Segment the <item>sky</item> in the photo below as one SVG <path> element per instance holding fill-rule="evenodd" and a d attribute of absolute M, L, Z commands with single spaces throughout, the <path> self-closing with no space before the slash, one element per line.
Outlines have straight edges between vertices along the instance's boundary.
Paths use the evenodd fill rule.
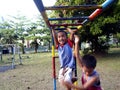
<path fill-rule="evenodd" d="M 36 15 L 39 15 L 40 14 L 36 6 L 35 5 L 34 0 L 0 0 L 0 18 L 1 16 L 5 17 L 9 15 L 14 16 L 18 14 L 19 13 L 23 15 L 29 17 L 27 18 L 32 18 Z M 54 4 L 56 0 L 42 0 L 45 7 L 46 6 L 50 6 L 54 5 Z"/>

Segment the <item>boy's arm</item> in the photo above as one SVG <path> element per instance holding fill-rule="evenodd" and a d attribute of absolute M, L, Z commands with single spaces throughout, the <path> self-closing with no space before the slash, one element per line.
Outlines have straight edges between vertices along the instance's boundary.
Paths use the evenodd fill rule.
<path fill-rule="evenodd" d="M 77 61 L 78 65 L 82 68 L 82 62 L 81 61 L 82 57 L 80 56 L 79 49 L 79 37 L 76 35 L 74 35 L 75 39 L 75 54 Z"/>
<path fill-rule="evenodd" d="M 99 76 L 96 76 L 92 77 L 89 81 L 85 83 L 83 87 L 86 88 L 86 89 L 90 87 L 97 81 Z"/>
<path fill-rule="evenodd" d="M 58 42 L 56 34 L 54 29 L 52 29 L 52 34 L 54 39 L 55 45 L 56 47 L 58 44 Z"/>
<path fill-rule="evenodd" d="M 74 41 L 74 33 L 78 30 L 72 30 L 69 28 L 67 28 L 67 30 L 70 34 L 69 40 L 70 39 L 72 41 Z"/>
<path fill-rule="evenodd" d="M 78 90 L 86 90 L 94 84 L 94 82 L 99 78 L 97 77 L 93 77 L 90 81 L 86 82 L 83 86 L 79 86 L 72 84 L 64 83 L 65 85 L 75 89 Z"/>

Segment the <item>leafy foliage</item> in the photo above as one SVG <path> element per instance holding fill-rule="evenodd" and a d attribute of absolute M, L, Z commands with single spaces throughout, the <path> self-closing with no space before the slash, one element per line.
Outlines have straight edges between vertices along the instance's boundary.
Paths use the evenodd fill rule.
<path fill-rule="evenodd" d="M 109 48 L 109 44 L 108 44 L 110 37 L 111 36 L 120 32 L 119 21 L 120 23 L 120 16 L 119 18 L 120 14 L 119 12 L 120 10 L 120 1 L 118 0 L 116 0 L 115 4 L 108 8 L 100 15 L 95 19 L 87 24 L 88 25 L 84 26 L 82 30 L 80 30 L 78 34 L 79 34 L 81 41 L 82 42 L 87 42 L 91 43 L 91 48 L 92 52 L 98 53 L 99 52 L 107 52 L 107 51 Z M 83 5 L 81 4 L 87 5 L 91 4 L 94 5 L 101 4 L 106 0 L 57 0 L 56 5 L 60 6 L 61 5 L 69 5 L 67 6 L 76 5 Z M 73 10 L 75 11 L 71 10 L 66 11 L 68 10 L 59 11 L 59 10 L 55 12 L 55 16 L 56 14 L 61 16 L 62 17 L 75 17 L 84 16 L 88 16 L 95 10 L 89 10 L 91 11 L 85 10 Z M 77 21 L 71 21 L 74 23 Z M 66 22 L 64 22 L 65 23 L 69 23 L 68 21 Z M 58 23 L 60 23 L 64 23 L 63 22 L 61 22 Z"/>

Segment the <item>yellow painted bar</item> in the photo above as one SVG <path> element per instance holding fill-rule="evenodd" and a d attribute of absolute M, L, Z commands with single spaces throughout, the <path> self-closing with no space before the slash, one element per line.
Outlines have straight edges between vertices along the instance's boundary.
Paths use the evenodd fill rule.
<path fill-rule="evenodd" d="M 74 85 L 78 86 L 76 85 L 78 85 L 78 81 L 77 81 L 73 83 L 75 84 Z M 78 89 L 73 89 L 76 90 Z"/>
<path fill-rule="evenodd" d="M 79 30 L 84 26 L 80 25 L 76 28 Z"/>
<path fill-rule="evenodd" d="M 52 57 L 55 57 L 55 48 L 56 47 L 52 46 Z"/>

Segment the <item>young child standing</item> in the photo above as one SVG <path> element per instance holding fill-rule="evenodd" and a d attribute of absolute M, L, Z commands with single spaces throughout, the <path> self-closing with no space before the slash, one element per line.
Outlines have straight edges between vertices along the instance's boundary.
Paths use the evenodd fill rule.
<path fill-rule="evenodd" d="M 67 90 L 71 90 L 71 87 L 69 87 L 71 84 L 72 83 L 73 71 L 75 67 L 75 63 L 74 56 L 72 49 L 73 45 L 74 34 L 74 30 L 73 32 L 70 28 L 67 28 L 68 32 L 70 33 L 70 37 L 68 39 L 67 34 L 65 31 L 58 31 L 56 35 L 55 29 L 54 31 L 53 29 L 52 32 L 54 39 L 55 45 L 58 50 L 59 57 L 60 63 L 60 68 L 59 72 L 58 79 L 60 83 L 60 84 L 64 85 L 67 89 Z M 64 84 L 65 83 L 67 84 Z"/>
<path fill-rule="evenodd" d="M 82 86 L 76 86 L 73 84 L 72 83 L 70 87 L 73 88 L 77 89 L 78 90 L 102 90 L 101 86 L 100 85 L 100 78 L 98 73 L 95 69 L 97 62 L 95 57 L 91 55 L 85 55 L 81 58 L 79 51 L 79 37 L 77 36 L 75 36 L 75 54 L 77 61 L 77 62 L 82 70 L 82 76 L 81 80 L 82 82 Z M 65 84 L 67 84 L 66 82 Z"/>

